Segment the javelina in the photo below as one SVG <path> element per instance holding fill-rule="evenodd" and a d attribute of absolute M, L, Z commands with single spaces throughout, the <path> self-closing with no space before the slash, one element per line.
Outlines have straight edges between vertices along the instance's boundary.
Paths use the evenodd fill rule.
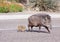
<path fill-rule="evenodd" d="M 51 28 L 51 18 L 48 14 L 44 14 L 40 13 L 41 14 L 36 14 L 29 17 L 28 20 L 29 24 L 28 25 L 28 30 L 30 30 L 29 26 L 30 28 L 31 26 L 31 31 L 33 27 L 39 27 L 40 30 L 41 26 L 45 27 L 48 31 L 48 33 L 49 31 L 50 33 L 49 28 Z"/>
<path fill-rule="evenodd" d="M 18 31 L 24 32 L 26 28 L 26 27 L 22 25 L 18 25 L 18 29 L 17 27 Z"/>

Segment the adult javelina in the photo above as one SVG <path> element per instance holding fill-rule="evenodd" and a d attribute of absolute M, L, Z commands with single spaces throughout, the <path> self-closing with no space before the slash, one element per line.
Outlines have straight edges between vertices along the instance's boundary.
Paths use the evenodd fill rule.
<path fill-rule="evenodd" d="M 50 33 L 49 28 L 51 28 L 51 18 L 48 14 L 44 14 L 40 13 L 41 14 L 36 14 L 29 17 L 28 20 L 29 24 L 28 25 L 28 29 L 30 30 L 29 26 L 30 28 L 31 26 L 31 31 L 34 26 L 36 27 L 39 27 L 40 30 L 41 26 L 45 27 L 48 31 L 48 33 L 49 31 Z"/>

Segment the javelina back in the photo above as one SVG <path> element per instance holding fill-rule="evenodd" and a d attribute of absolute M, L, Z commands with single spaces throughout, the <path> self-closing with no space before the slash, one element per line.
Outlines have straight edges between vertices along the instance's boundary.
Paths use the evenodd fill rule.
<path fill-rule="evenodd" d="M 51 18 L 48 14 L 44 14 L 40 13 L 41 14 L 36 14 L 29 17 L 28 20 L 29 24 L 28 25 L 28 30 L 30 30 L 29 26 L 30 28 L 31 26 L 31 31 L 33 27 L 39 27 L 40 30 L 41 26 L 45 27 L 48 31 L 48 33 L 49 31 L 50 33 L 49 28 L 51 28 Z"/>

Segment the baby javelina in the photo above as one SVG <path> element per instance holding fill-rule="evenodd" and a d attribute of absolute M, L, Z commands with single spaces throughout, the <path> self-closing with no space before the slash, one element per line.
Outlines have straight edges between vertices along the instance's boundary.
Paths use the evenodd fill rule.
<path fill-rule="evenodd" d="M 35 14 L 29 17 L 28 20 L 28 29 L 30 32 L 30 28 L 29 28 L 30 26 L 32 31 L 33 27 L 39 27 L 39 31 L 41 27 L 45 27 L 48 31 L 50 34 L 50 30 L 48 30 L 52 28 L 51 23 L 51 19 L 50 15 L 43 13 L 38 13 L 40 14 Z"/>
<path fill-rule="evenodd" d="M 25 31 L 26 27 L 22 25 L 18 25 L 18 31 L 23 32 Z"/>

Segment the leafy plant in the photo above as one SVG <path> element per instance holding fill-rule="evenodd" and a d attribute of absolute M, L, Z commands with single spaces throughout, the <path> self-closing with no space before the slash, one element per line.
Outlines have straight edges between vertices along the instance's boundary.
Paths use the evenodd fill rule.
<path fill-rule="evenodd" d="M 13 4 L 11 4 L 9 8 L 9 11 L 12 12 L 22 12 L 23 10 L 24 9 L 20 6 Z"/>
<path fill-rule="evenodd" d="M 7 13 L 9 11 L 8 8 L 9 7 L 3 6 L 5 7 L 0 7 L 0 13 Z"/>
<path fill-rule="evenodd" d="M 14 3 L 10 2 L 11 3 L 7 2 L 3 2 L 3 4 L 1 1 L 0 6 L 0 13 L 4 13 L 11 12 L 22 12 L 23 11 L 23 7 L 22 4 L 18 3 Z"/>

